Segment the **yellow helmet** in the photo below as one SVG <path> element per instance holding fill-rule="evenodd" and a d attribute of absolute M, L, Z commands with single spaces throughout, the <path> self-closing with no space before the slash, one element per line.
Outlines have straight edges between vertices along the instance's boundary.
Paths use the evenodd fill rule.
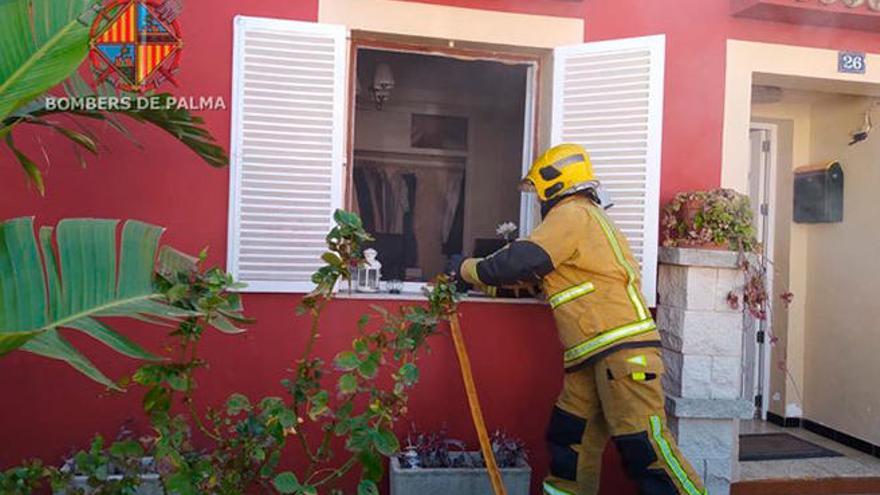
<path fill-rule="evenodd" d="M 595 179 L 590 158 L 586 151 L 581 145 L 566 143 L 550 148 L 537 158 L 522 181 L 522 190 L 535 192 L 541 201 L 545 202 L 565 194 L 590 187 L 594 187 L 599 184 Z"/>

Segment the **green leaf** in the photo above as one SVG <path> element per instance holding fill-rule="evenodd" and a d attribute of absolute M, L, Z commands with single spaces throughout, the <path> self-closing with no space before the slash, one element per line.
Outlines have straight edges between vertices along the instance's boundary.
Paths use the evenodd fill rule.
<path fill-rule="evenodd" d="M 89 49 L 89 19 L 79 20 L 94 2 L 90 0 L 70 0 L 63 2 L 47 0 L 3 0 L 0 4 L 0 121 L 4 120 L 13 110 L 44 93 L 70 76 L 86 57 Z"/>
<path fill-rule="evenodd" d="M 268 459 L 264 465 L 260 469 L 260 476 L 263 478 L 269 478 L 280 461 L 281 454 L 279 450 L 274 450 L 270 455 Z"/>
<path fill-rule="evenodd" d="M 377 482 L 381 480 L 384 474 L 383 469 L 383 464 L 381 456 L 375 452 L 370 450 L 365 450 L 357 454 L 358 461 L 361 465 L 363 469 L 363 478 Z"/>
<path fill-rule="evenodd" d="M 159 250 L 157 261 L 157 272 L 165 276 L 172 276 L 178 274 L 188 274 L 196 272 L 198 268 L 199 259 L 168 246 L 162 246 Z"/>
<path fill-rule="evenodd" d="M 10 333 L 0 333 L 0 356 L 19 348 L 23 346 L 32 339 L 44 333 L 38 330 L 33 330 L 35 331 Z"/>
<path fill-rule="evenodd" d="M 357 322 L 357 326 L 359 330 L 363 330 L 366 326 L 370 320 L 370 316 L 368 314 L 364 314 L 359 318 Z"/>
<path fill-rule="evenodd" d="M 284 401 L 280 397 L 272 396 L 262 398 L 258 406 L 261 411 L 274 411 L 280 409 L 284 407 Z"/>
<path fill-rule="evenodd" d="M 343 262 L 341 258 L 336 254 L 332 252 L 325 252 L 320 258 L 328 264 L 337 268 L 343 267 Z"/>
<path fill-rule="evenodd" d="M 144 451 L 141 445 L 135 441 L 130 440 L 128 441 L 119 441 L 112 444 L 109 450 L 112 455 L 122 458 L 139 458 L 144 455 Z"/>
<path fill-rule="evenodd" d="M 143 409 L 147 414 L 162 413 L 166 413 L 170 408 L 170 394 L 165 388 L 157 387 L 149 390 L 144 396 L 142 400 Z"/>
<path fill-rule="evenodd" d="M 65 339 L 55 330 L 49 330 L 27 341 L 20 349 L 31 353 L 49 358 L 63 361 L 87 377 L 112 389 L 120 390 L 116 384 L 95 367 L 93 363 L 80 353 Z"/>
<path fill-rule="evenodd" d="M 129 221 L 124 224 L 120 238 L 116 220 L 70 219 L 59 221 L 53 241 L 53 228 L 40 228 L 39 241 L 35 238 L 32 218 L 23 217 L 0 223 L 0 352 L 0 356 L 17 348 L 47 357 L 64 361 L 88 376 L 108 386 L 114 385 L 61 336 L 49 333 L 62 329 L 77 330 L 94 338 L 121 354 L 139 359 L 157 358 L 95 318 L 112 316 L 143 320 L 152 317 L 171 321 L 194 314 L 161 302 L 164 297 L 152 283 L 158 243 L 163 229 L 137 221 Z"/>
<path fill-rule="evenodd" d="M 169 476 L 165 487 L 169 493 L 173 493 L 177 495 L 197 495 L 198 491 L 189 477 L 189 471 L 179 471 Z"/>
<path fill-rule="evenodd" d="M 305 486 L 301 486 L 300 493 L 303 495 L 317 495 L 318 492 L 316 487 L 314 486 L 309 485 Z"/>
<path fill-rule="evenodd" d="M 174 372 L 168 375 L 166 379 L 169 386 L 176 391 L 185 391 L 189 385 L 187 378 L 183 373 Z"/>
<path fill-rule="evenodd" d="M 295 427 L 298 423 L 296 415 L 293 411 L 287 408 L 285 408 L 279 411 L 278 416 L 279 423 L 285 428 Z"/>
<path fill-rule="evenodd" d="M 390 430 L 384 428 L 373 432 L 372 436 L 374 445 L 379 452 L 385 456 L 389 456 L 393 455 L 399 451 L 399 443 L 394 433 Z"/>
<path fill-rule="evenodd" d="M 358 495 L 379 495 L 378 485 L 372 480 L 365 479 L 360 481 L 357 492 Z"/>
<path fill-rule="evenodd" d="M 50 127 L 57 132 L 77 145 L 85 149 L 95 156 L 98 151 L 98 146 L 94 139 L 90 136 L 78 131 L 65 127 L 44 119 L 31 117 L 33 118 L 26 119 L 28 123 Z"/>
<path fill-rule="evenodd" d="M 379 364 L 378 357 L 374 354 L 359 363 L 358 369 L 358 373 L 365 378 L 370 379 L 374 378 L 378 372 Z"/>
<path fill-rule="evenodd" d="M 352 452 L 360 452 L 365 451 L 372 446 L 374 442 L 371 430 L 363 426 L 350 426 L 350 430 L 351 432 L 346 440 L 346 448 Z M 354 420 L 351 424 L 355 424 Z"/>
<path fill-rule="evenodd" d="M 29 180 L 37 189 L 41 195 L 45 195 L 45 185 L 43 179 L 42 174 L 36 164 L 25 154 L 16 147 L 11 133 L 5 135 L 5 140 L 9 148 L 13 153 Z"/>
<path fill-rule="evenodd" d="M 407 363 L 400 367 L 398 374 L 405 385 L 412 386 L 417 382 L 419 378 L 419 369 L 415 364 L 411 363 Z"/>
<path fill-rule="evenodd" d="M 350 373 L 342 375 L 339 379 L 338 384 L 339 392 L 343 394 L 350 394 L 355 392 L 357 388 L 357 379 L 355 375 Z"/>
<path fill-rule="evenodd" d="M 237 393 L 230 396 L 227 400 L 227 415 L 234 416 L 239 414 L 242 412 L 251 410 L 251 405 L 249 399 L 241 394 Z"/>
<path fill-rule="evenodd" d="M 362 222 L 359 216 L 355 213 L 339 209 L 334 212 L 334 221 L 339 225 L 343 227 L 348 227 L 358 229 L 362 228 Z"/>
<path fill-rule="evenodd" d="M 343 371 L 350 371 L 356 369 L 360 365 L 361 361 L 355 353 L 349 351 L 345 351 L 337 355 L 334 361 L 337 368 Z"/>
<path fill-rule="evenodd" d="M 215 167 L 224 167 L 228 165 L 229 159 L 224 149 L 215 143 L 215 139 L 206 128 L 202 118 L 193 115 L 185 108 L 178 108 L 173 102 L 174 95 L 163 93 L 155 96 L 162 104 L 157 107 L 143 110 L 119 110 L 118 112 L 138 121 L 148 123 L 164 131 L 189 148 L 208 164 Z"/>
<path fill-rule="evenodd" d="M 247 330 L 235 326 L 226 316 L 220 314 L 212 316 L 208 321 L 208 324 L 220 331 L 227 334 L 238 334 L 243 333 Z"/>
<path fill-rule="evenodd" d="M 308 413 L 311 419 L 314 420 L 328 411 L 329 395 L 326 390 L 321 390 L 309 398 L 311 405 Z"/>
<path fill-rule="evenodd" d="M 279 474 L 273 479 L 273 485 L 281 494 L 293 494 L 300 490 L 301 486 L 297 478 L 294 473 L 287 471 Z"/>

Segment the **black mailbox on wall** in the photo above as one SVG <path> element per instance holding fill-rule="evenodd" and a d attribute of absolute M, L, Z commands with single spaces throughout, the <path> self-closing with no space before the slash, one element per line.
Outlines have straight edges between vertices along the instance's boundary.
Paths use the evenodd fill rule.
<path fill-rule="evenodd" d="M 799 223 L 826 223 L 843 222 L 843 206 L 844 176 L 842 168 L 839 162 L 835 161 L 822 166 L 814 167 L 802 167 L 795 170 L 794 199 L 794 222 Z"/>

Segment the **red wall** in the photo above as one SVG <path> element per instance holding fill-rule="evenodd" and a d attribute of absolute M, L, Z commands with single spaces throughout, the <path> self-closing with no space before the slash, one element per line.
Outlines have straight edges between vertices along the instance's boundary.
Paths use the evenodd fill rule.
<path fill-rule="evenodd" d="M 433 3 L 586 18 L 586 40 L 595 40 L 666 33 L 668 42 L 662 185 L 664 199 L 681 190 L 718 186 L 720 176 L 725 40 L 731 38 L 869 51 L 880 41 L 880 35 L 730 18 L 727 0 L 606 1 L 514 0 L 429 0 Z M 168 227 L 164 241 L 192 253 L 209 245 L 211 263 L 225 263 L 228 171 L 209 168 L 177 143 L 150 129 L 138 128 L 134 131 L 145 147 L 142 151 L 111 132 L 100 131 L 108 148 L 84 170 L 78 167 L 66 144 L 43 134 L 16 133 L 19 144 L 36 152 L 38 139 L 51 150 L 51 164 L 46 168 L 47 196 L 43 199 L 25 186 L 22 173 L 7 154 L 0 164 L 0 218 L 35 214 L 40 225 L 76 216 L 135 218 Z M 488 305 L 472 303 L 463 307 L 465 329 L 489 424 L 525 438 L 531 450 L 535 481 L 544 476 L 546 460 L 541 436 L 561 378 L 559 349 L 547 309 L 536 306 Z M 5 393 L 0 415 L 0 468 L 28 456 L 42 456 L 51 462 L 72 447 L 81 447 L 95 431 L 111 435 L 125 418 L 139 418 L 137 395 L 104 397 L 98 387 L 62 365 L 19 353 L 0 360 L 0 383 Z M 201 377 L 200 401 L 215 404 L 235 390 L 255 396 L 278 393 L 278 382 L 294 358 L 305 336 L 304 322 L 293 315 L 296 297 L 285 295 L 248 295 L 245 300 L 248 313 L 259 321 L 245 337 L 208 336 L 204 350 L 212 368 Z M 229 102 L 232 17 L 236 14 L 316 20 L 318 0 L 188 0 L 181 20 L 186 45 L 178 93 L 186 95 L 223 95 Z M 446 336 L 433 340 L 434 353 L 424 361 L 422 380 L 412 399 L 411 417 L 424 430 L 448 424 L 453 435 L 474 440 L 454 355 Z M 337 301 L 330 310 L 320 349 L 327 356 L 348 343 L 355 319 L 368 305 L 355 301 Z M 117 376 L 135 366 L 74 335 L 100 366 Z M 605 493 L 634 493 L 624 480 L 614 453 L 609 451 L 604 481 Z M 204 112 L 208 125 L 221 143 L 228 144 L 229 115 L 227 111 Z M 161 331 L 145 327 L 130 328 L 135 338 L 159 348 Z"/>

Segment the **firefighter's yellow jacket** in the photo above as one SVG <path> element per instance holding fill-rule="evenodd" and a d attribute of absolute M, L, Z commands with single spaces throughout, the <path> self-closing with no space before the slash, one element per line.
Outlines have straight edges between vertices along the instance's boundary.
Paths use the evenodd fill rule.
<path fill-rule="evenodd" d="M 564 366 L 569 371 L 620 348 L 660 346 L 654 322 L 641 294 L 639 266 L 632 253 L 626 240 L 600 207 L 584 196 L 574 195 L 564 199 L 550 209 L 543 221 L 527 238 L 515 241 L 496 253 L 484 259 L 473 258 L 463 261 L 460 272 L 464 280 L 475 285 L 494 287 L 540 282 L 551 305 L 564 349 Z"/>

